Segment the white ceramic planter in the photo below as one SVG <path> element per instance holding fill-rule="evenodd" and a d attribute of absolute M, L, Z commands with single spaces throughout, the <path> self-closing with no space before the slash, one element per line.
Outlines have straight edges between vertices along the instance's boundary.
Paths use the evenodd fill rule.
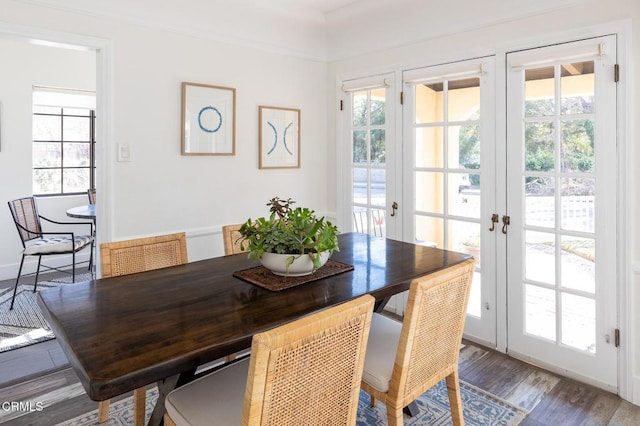
<path fill-rule="evenodd" d="M 314 265 L 309 255 L 296 255 L 288 254 L 264 253 L 260 260 L 263 266 L 275 274 L 283 276 L 301 276 L 308 275 L 314 272 Z M 330 250 L 320 253 L 321 266 L 325 264 L 331 255 Z M 294 262 L 287 267 L 286 261 L 292 256 L 295 256 Z"/>

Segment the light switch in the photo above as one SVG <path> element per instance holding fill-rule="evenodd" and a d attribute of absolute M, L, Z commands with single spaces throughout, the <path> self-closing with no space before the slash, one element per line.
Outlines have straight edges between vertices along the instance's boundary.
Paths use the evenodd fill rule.
<path fill-rule="evenodd" d="M 130 149 L 129 145 L 125 144 L 117 144 L 117 160 L 121 162 L 126 162 L 131 161 L 130 154 Z"/>

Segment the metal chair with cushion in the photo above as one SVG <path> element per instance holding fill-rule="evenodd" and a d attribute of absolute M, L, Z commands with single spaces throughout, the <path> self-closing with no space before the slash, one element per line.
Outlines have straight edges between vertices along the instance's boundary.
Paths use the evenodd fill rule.
<path fill-rule="evenodd" d="M 373 296 L 365 295 L 351 301 L 310 315 L 254 336 L 252 341 L 251 356 L 231 364 L 172 391 L 166 397 L 165 425 L 264 425 L 268 424 L 313 425 L 355 425 L 364 357 L 374 301 Z"/>
<path fill-rule="evenodd" d="M 88 189 L 87 191 L 89 202 L 89 204 L 96 204 L 96 199 L 97 197 L 95 188 L 91 189 Z"/>
<path fill-rule="evenodd" d="M 186 236 L 183 232 L 173 234 L 121 241 L 104 243 L 100 245 L 102 278 L 118 276 L 147 271 L 184 264 L 188 262 L 186 243 Z M 146 387 L 142 387 L 134 390 L 134 422 L 136 426 L 145 424 L 145 409 Z M 108 418 L 110 400 L 99 402 L 98 417 L 98 422 L 105 422 Z"/>
<path fill-rule="evenodd" d="M 8 201 L 9 207 L 23 245 L 22 256 L 11 302 L 10 309 L 13 309 L 19 281 L 26 256 L 38 256 L 38 261 L 33 292 L 36 292 L 38 279 L 41 267 L 51 270 L 62 271 L 61 268 L 52 267 L 41 264 L 42 256 L 72 254 L 72 279 L 75 283 L 76 253 L 89 246 L 93 249 L 94 239 L 91 231 L 93 226 L 92 222 L 62 222 L 52 220 L 38 214 L 37 206 L 34 197 L 27 197 Z M 89 225 L 89 235 L 63 231 L 47 232 L 43 231 L 41 219 L 45 221 L 57 225 L 82 226 Z M 91 250 L 89 266 L 92 262 L 93 250 Z"/>
<path fill-rule="evenodd" d="M 224 246 L 224 251 L 225 255 L 237 254 L 238 253 L 246 252 L 246 243 L 244 242 L 240 242 L 239 240 L 242 236 L 239 231 L 242 224 L 235 224 L 233 225 L 226 225 L 222 227 L 223 240 Z M 243 251 L 243 245 L 245 248 Z"/>
<path fill-rule="evenodd" d="M 89 203 L 91 205 L 95 205 L 96 203 L 96 189 L 94 188 L 92 189 L 88 189 L 87 191 Z M 95 239 L 96 232 L 96 221 L 94 217 L 93 222 L 92 235 L 93 235 Z"/>
<path fill-rule="evenodd" d="M 475 264 L 473 258 L 464 262 L 411 282 L 406 312 L 402 323 L 378 314 L 373 316 L 363 375 L 362 389 L 370 395 L 374 406 L 377 399 L 387 406 L 388 425 L 403 425 L 403 408 L 411 403 L 429 389 L 445 378 L 454 425 L 464 425 L 458 375 L 458 358 Z"/>

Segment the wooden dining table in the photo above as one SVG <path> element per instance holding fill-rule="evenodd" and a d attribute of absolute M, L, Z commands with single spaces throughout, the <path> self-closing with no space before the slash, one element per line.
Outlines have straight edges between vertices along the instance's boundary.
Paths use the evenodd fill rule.
<path fill-rule="evenodd" d="M 391 296 L 407 290 L 412 280 L 464 261 L 469 255 L 358 233 L 346 233 L 339 236 L 340 251 L 333 253 L 332 260 L 354 266 L 353 270 L 279 291 L 271 291 L 234 277 L 232 273 L 259 265 L 244 254 L 219 257 L 152 271 L 88 281 L 45 290 L 38 294 L 38 304 L 89 397 L 96 401 L 105 400 L 152 383 L 158 383 L 159 397 L 150 424 L 161 424 L 164 411 L 164 398 L 170 390 L 192 379 L 197 367 L 233 353 L 249 348 L 254 334 L 270 329 L 322 309 L 369 293 L 376 298 L 376 309 L 381 309 Z"/>

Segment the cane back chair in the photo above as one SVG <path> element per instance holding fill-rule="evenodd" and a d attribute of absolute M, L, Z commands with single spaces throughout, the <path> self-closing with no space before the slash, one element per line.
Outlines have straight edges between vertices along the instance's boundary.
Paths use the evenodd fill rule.
<path fill-rule="evenodd" d="M 454 425 L 464 425 L 458 375 L 458 358 L 475 264 L 473 258 L 422 278 L 415 279 L 411 284 L 403 323 L 378 314 L 373 316 L 363 375 L 362 389 L 371 396 L 372 406 L 378 399 L 387 406 L 388 425 L 403 425 L 403 408 L 445 378 Z"/>
<path fill-rule="evenodd" d="M 247 243 L 239 241 L 242 236 L 239 231 L 242 224 L 235 224 L 231 225 L 226 225 L 222 227 L 223 240 L 224 246 L 224 251 L 225 255 L 237 254 L 238 253 L 246 252 L 246 247 Z M 242 249 L 244 246 L 245 250 Z"/>
<path fill-rule="evenodd" d="M 92 247 L 89 262 L 89 269 L 92 269 L 94 238 L 92 234 L 93 224 L 89 222 L 61 222 L 46 218 L 38 213 L 35 197 L 26 197 L 18 199 L 10 200 L 8 204 L 23 246 L 22 256 L 11 302 L 10 311 L 14 306 L 19 280 L 21 276 L 25 258 L 29 256 L 39 257 L 36 271 L 33 291 L 36 292 L 38 279 L 41 267 L 50 270 L 62 271 L 61 267 L 52 267 L 41 264 L 42 256 L 71 254 L 72 258 L 72 281 L 75 282 L 76 259 L 76 253 L 88 246 Z M 89 234 L 87 235 L 64 231 L 44 232 L 41 220 L 57 225 L 80 226 L 89 226 Z"/>
<path fill-rule="evenodd" d="M 182 232 L 173 234 L 121 241 L 104 243 L 100 244 L 102 278 L 124 275 L 158 269 L 187 263 L 186 234 Z M 134 422 L 136 426 L 143 425 L 145 420 L 145 409 L 146 387 L 142 387 L 134 390 Z M 110 400 L 99 401 L 98 422 L 103 422 L 108 419 Z"/>
<path fill-rule="evenodd" d="M 96 190 L 95 188 L 91 189 L 88 189 L 87 192 L 88 196 L 89 204 L 96 204 L 97 199 Z"/>
<path fill-rule="evenodd" d="M 169 393 L 166 399 L 165 425 L 264 425 L 268 424 L 315 425 L 355 425 L 363 364 L 374 300 L 373 296 L 365 295 L 351 301 L 316 313 L 254 336 L 252 341 L 251 356 L 227 365 L 215 372 L 198 379 Z"/>

